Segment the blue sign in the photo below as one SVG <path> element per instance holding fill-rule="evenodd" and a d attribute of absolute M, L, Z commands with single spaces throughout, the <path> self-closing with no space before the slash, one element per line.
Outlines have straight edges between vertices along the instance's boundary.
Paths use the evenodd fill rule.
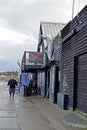
<path fill-rule="evenodd" d="M 30 85 L 29 84 L 28 73 L 22 73 L 21 76 L 21 85 L 26 86 Z"/>

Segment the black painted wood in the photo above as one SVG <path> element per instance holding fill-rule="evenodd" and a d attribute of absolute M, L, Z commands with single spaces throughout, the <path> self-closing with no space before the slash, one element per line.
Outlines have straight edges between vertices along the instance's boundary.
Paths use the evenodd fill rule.
<path fill-rule="evenodd" d="M 68 40 L 66 40 L 62 43 L 61 66 L 61 72 L 62 78 L 61 87 L 61 91 L 67 93 L 69 98 L 68 103 L 69 107 L 73 109 L 73 108 L 77 108 L 83 112 L 87 113 L 87 105 L 84 104 L 85 103 L 87 104 L 87 85 L 86 87 L 87 81 L 87 74 L 86 76 L 87 70 L 87 56 L 84 54 L 87 53 L 87 24 L 83 24 L 87 22 L 87 6 L 85 6 L 85 8 L 79 13 L 79 17 L 77 16 L 67 25 L 66 26 L 61 32 L 62 34 L 62 38 L 66 37 L 70 32 L 71 30 L 76 29 L 79 27 L 80 27 L 80 30 L 71 37 L 69 38 L 68 36 Z M 77 61 L 75 61 L 75 57 L 77 57 Z M 77 23 L 79 22 L 77 20 L 81 21 L 81 23 Z M 79 67 L 79 71 L 78 69 Z"/>

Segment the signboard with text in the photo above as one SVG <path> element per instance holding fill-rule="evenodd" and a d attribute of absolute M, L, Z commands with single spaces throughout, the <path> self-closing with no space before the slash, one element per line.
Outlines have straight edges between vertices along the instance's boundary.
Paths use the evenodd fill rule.
<path fill-rule="evenodd" d="M 28 77 L 28 73 L 22 73 L 21 76 L 21 84 L 24 86 L 28 86 L 29 82 Z"/>
<path fill-rule="evenodd" d="M 41 52 L 26 52 L 26 64 L 35 65 L 42 65 L 43 63 L 43 56 Z"/>

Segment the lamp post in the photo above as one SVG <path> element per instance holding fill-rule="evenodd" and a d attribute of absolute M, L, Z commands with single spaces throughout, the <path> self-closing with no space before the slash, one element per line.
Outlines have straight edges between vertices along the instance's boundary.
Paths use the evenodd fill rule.
<path fill-rule="evenodd" d="M 19 61 L 20 60 L 17 60 L 17 64 L 19 68 L 18 71 L 18 80 L 20 81 L 21 69 L 21 65 Z"/>
<path fill-rule="evenodd" d="M 75 0 L 73 0 L 72 7 L 72 18 L 73 20 L 74 12 L 74 6 Z"/>
<path fill-rule="evenodd" d="M 41 35 L 42 40 L 43 39 L 46 40 L 48 49 L 46 52 L 48 55 L 49 60 L 51 61 L 52 59 L 51 60 L 52 50 L 53 50 L 53 39 L 52 36 L 49 35 Z M 51 77 L 50 75 L 51 74 L 51 70 L 50 71 L 47 71 L 47 80 L 46 80 L 48 83 L 47 83 L 48 84 L 46 89 L 47 91 L 46 91 L 46 98 L 48 97 L 49 94 L 49 97 L 51 99 L 51 94 L 52 92 L 51 91 L 52 91 L 52 84 L 51 84 L 51 79 L 50 79 Z M 49 73 L 50 73 L 50 74 Z M 50 80 L 49 79 L 50 79 Z"/>
<path fill-rule="evenodd" d="M 53 40 L 52 36 L 48 35 L 41 35 L 41 38 L 45 40 L 46 40 L 48 49 L 47 52 L 49 59 L 51 59 L 51 57 L 53 46 L 52 48 L 53 44 Z"/>

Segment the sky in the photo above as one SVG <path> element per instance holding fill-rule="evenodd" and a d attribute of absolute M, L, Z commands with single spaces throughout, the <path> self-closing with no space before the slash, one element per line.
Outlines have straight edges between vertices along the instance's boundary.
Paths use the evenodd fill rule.
<path fill-rule="evenodd" d="M 21 61 L 24 51 L 37 51 L 38 39 L 39 32 L 40 22 L 44 22 L 65 23 L 67 24 L 72 18 L 72 6 L 73 0 L 30 0 L 0 0 L 0 72 L 5 71 L 13 71 L 18 70 L 18 68 L 17 61 L 21 62 Z M 87 0 L 75 0 L 74 7 L 74 16 L 78 14 L 78 12 L 82 10 L 83 7 L 87 4 Z"/>

